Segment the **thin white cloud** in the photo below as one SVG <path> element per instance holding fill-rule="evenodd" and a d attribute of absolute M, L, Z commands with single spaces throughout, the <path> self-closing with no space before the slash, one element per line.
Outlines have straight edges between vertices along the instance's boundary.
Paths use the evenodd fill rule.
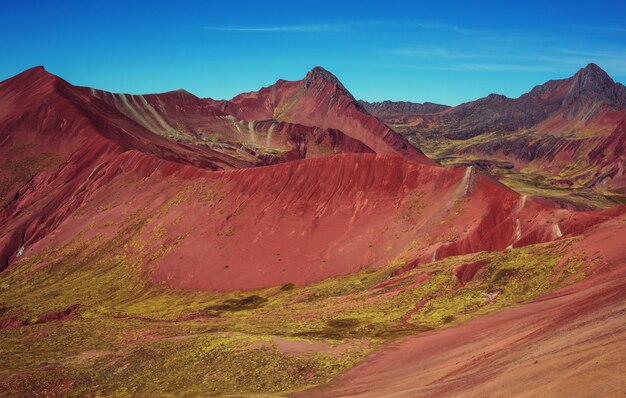
<path fill-rule="evenodd" d="M 408 28 L 421 29 L 436 30 L 447 31 L 463 35 L 467 35 L 477 33 L 481 33 L 484 31 L 472 30 L 463 28 L 456 25 L 437 23 L 433 22 L 411 21 L 403 21 L 397 22 L 387 21 L 386 24 L 392 25 L 396 27 Z"/>
<path fill-rule="evenodd" d="M 436 70 L 463 71 L 523 71 L 532 72 L 536 71 L 555 72 L 570 70 L 574 67 L 583 67 L 591 62 L 597 63 L 610 74 L 621 75 L 626 74 L 626 49 L 618 46 L 598 46 L 592 50 L 586 49 L 566 48 L 548 45 L 533 40 L 533 35 L 529 34 L 526 40 L 518 42 L 514 45 L 505 39 L 510 35 L 506 33 L 498 36 L 495 41 L 490 37 L 485 37 L 478 41 L 473 37 L 468 40 L 457 40 L 450 42 L 445 39 L 437 44 L 418 44 L 411 46 L 378 50 L 379 54 L 386 56 L 391 60 L 395 59 L 401 64 L 414 64 L 419 65 L 417 61 L 427 63 L 427 69 Z M 511 37 L 515 36 L 515 32 L 510 32 Z M 406 62 L 411 59 L 415 62 Z"/>
<path fill-rule="evenodd" d="M 626 28 L 622 27 L 608 26 L 588 26 L 583 28 L 594 31 L 606 32 L 625 33 L 626 33 Z"/>
<path fill-rule="evenodd" d="M 341 23 L 331 23 L 327 24 L 292 25 L 270 26 L 255 26 L 257 27 L 249 26 L 204 26 L 203 29 L 219 31 L 234 32 L 248 32 L 252 33 L 275 32 L 319 32 L 340 31 L 351 27 L 351 24 Z"/>
<path fill-rule="evenodd" d="M 480 58 L 484 57 L 485 54 L 468 52 L 458 51 L 455 49 L 441 46 L 423 45 L 418 45 L 418 46 L 390 49 L 381 51 L 382 54 L 415 57 L 431 58 L 454 59 L 463 59 Z"/>
<path fill-rule="evenodd" d="M 497 63 L 466 63 L 454 66 L 458 69 L 455 70 L 476 71 L 513 71 L 536 72 L 554 71 L 555 69 L 553 67 L 545 66 L 531 65 L 519 64 Z"/>
<path fill-rule="evenodd" d="M 566 65 L 582 67 L 591 62 L 596 63 L 610 74 L 617 74 L 621 75 L 626 74 L 626 50 L 622 49 L 602 49 L 594 51 L 588 51 L 565 48 L 550 48 L 538 51 L 533 54 L 521 54 L 515 59 L 530 61 L 537 63 L 557 65 Z"/>
<path fill-rule="evenodd" d="M 260 26 L 203 26 L 199 28 L 210 30 L 230 32 L 255 33 L 290 32 L 338 32 L 360 27 L 379 27 L 387 29 L 405 29 L 428 30 L 438 30 L 463 35 L 467 35 L 483 33 L 487 33 L 487 31 L 483 31 L 467 29 L 454 25 L 431 22 L 415 21 L 372 20 L 370 21 L 357 21 L 303 24 Z"/>
<path fill-rule="evenodd" d="M 544 66 L 538 66 L 519 64 L 495 63 L 451 63 L 446 65 L 426 64 L 387 64 L 388 66 L 397 67 L 408 69 L 429 70 L 445 71 L 464 72 L 482 72 L 511 71 L 536 72 L 555 71 L 555 68 Z"/>

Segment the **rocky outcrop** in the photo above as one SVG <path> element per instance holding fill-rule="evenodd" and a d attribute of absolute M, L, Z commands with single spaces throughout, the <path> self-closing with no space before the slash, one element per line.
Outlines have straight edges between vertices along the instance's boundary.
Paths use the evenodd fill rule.
<path fill-rule="evenodd" d="M 589 64 L 588 66 L 580 70 L 570 80 L 570 87 L 562 102 L 561 107 L 566 117 L 570 118 L 574 118 L 578 116 L 588 119 L 603 108 L 609 108 L 618 111 L 626 107 L 626 87 L 621 84 L 614 82 L 612 78 L 603 70 L 595 64 Z"/>

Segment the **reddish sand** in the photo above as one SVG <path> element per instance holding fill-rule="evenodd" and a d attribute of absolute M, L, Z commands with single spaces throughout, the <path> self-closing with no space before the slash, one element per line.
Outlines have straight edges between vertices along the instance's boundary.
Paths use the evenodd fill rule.
<path fill-rule="evenodd" d="M 527 397 L 545 396 L 556 397 L 617 397 L 626 394 L 626 255 L 623 250 L 623 237 L 626 230 L 626 220 L 614 220 L 604 225 L 576 245 L 575 249 L 583 249 L 591 243 L 595 252 L 610 260 L 612 270 L 528 303 L 446 329 L 425 333 L 383 346 L 364 362 L 343 375 L 330 385 L 295 395 L 301 397 Z"/>

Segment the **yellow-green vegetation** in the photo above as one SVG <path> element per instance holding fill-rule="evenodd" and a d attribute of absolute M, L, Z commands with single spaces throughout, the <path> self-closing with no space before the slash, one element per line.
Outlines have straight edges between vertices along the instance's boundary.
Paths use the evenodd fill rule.
<path fill-rule="evenodd" d="M 406 263 L 400 259 L 379 270 L 365 270 L 348 276 L 332 278 L 306 286 L 287 284 L 249 292 L 218 293 L 175 289 L 150 282 L 144 262 L 155 261 L 177 245 L 186 235 L 173 236 L 166 221 L 169 211 L 187 200 L 203 200 L 212 206 L 221 196 L 198 184 L 192 185 L 156 210 L 140 209 L 118 224 L 114 233 L 97 235 L 87 240 L 82 233 L 61 247 L 47 249 L 38 256 L 23 257 L 0 277 L 0 319 L 17 321 L 24 326 L 0 329 L 0 390 L 10 397 L 30 392 L 36 396 L 82 396 L 105 395 L 176 396 L 218 395 L 227 396 L 276 396 L 326 383 L 358 362 L 379 345 L 392 339 L 450 325 L 536 297 L 585 276 L 589 265 L 584 257 L 562 258 L 572 240 L 565 240 L 501 252 L 482 253 L 444 259 L 402 273 L 398 270 Z M 486 264 L 473 279 L 461 287 L 453 273 L 455 265 L 481 260 Z M 63 311 L 76 303 L 81 305 L 70 319 L 41 321 L 40 315 Z"/>
<path fill-rule="evenodd" d="M 534 130 L 519 131 L 510 136 L 504 133 L 488 132 L 465 139 L 453 140 L 440 135 L 432 137 L 415 130 L 415 126 L 398 124 L 391 127 L 407 137 L 413 145 L 419 148 L 429 157 L 438 161 L 443 165 L 451 167 L 467 165 L 473 163 L 489 164 L 489 171 L 504 184 L 522 194 L 546 197 L 562 203 L 571 204 L 580 209 L 600 209 L 612 207 L 626 203 L 626 196 L 622 193 L 603 188 L 601 184 L 589 189 L 587 185 L 594 177 L 608 171 L 613 165 L 607 166 L 603 169 L 589 161 L 587 153 L 579 150 L 572 159 L 562 160 L 546 168 L 545 158 L 540 157 L 529 162 L 523 161 L 518 162 L 527 165 L 519 170 L 513 167 L 518 161 L 514 152 L 505 155 L 500 149 L 490 154 L 491 148 L 499 148 L 502 142 L 511 141 L 511 147 L 520 147 L 519 142 L 526 142 L 529 149 L 536 145 L 540 147 L 544 143 L 548 146 L 552 145 L 552 141 L 556 136 L 545 134 L 538 136 Z M 568 135 L 558 135 L 558 140 L 575 142 L 601 132 L 598 127 L 589 126 L 587 130 L 573 132 Z"/>
<path fill-rule="evenodd" d="M 273 119 L 279 121 L 283 120 L 281 118 L 284 113 L 290 108 L 297 99 L 299 97 L 296 95 L 288 99 L 282 104 L 278 107 L 273 108 Z"/>
<path fill-rule="evenodd" d="M 30 327 L 27 335 L 3 332 L 3 358 L 12 358 L 4 367 L 0 390 L 12 395 L 21 392 L 35 391 L 34 395 L 91 396 L 97 395 L 112 396 L 205 396 L 243 394 L 249 396 L 264 395 L 295 390 L 305 385 L 327 382 L 331 376 L 343 370 L 355 360 L 351 354 L 343 356 L 318 353 L 291 354 L 282 352 L 270 337 L 213 333 L 195 324 L 178 324 L 174 326 L 163 324 L 147 325 L 140 321 L 108 319 L 106 323 L 89 319 L 78 319 L 61 323 L 52 323 Z"/>
<path fill-rule="evenodd" d="M 572 204 L 581 209 L 598 209 L 607 208 L 626 203 L 626 197 L 607 190 L 595 189 L 588 188 L 583 185 L 577 185 L 569 187 L 559 187 L 551 183 L 551 179 L 547 179 L 543 175 L 527 170 L 517 173 L 509 172 L 498 174 L 499 180 L 510 188 L 522 194 L 530 196 L 540 196 Z"/>

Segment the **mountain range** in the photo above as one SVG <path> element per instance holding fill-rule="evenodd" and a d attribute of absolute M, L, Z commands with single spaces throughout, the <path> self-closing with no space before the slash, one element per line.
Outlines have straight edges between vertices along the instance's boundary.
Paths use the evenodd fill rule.
<path fill-rule="evenodd" d="M 145 95 L 122 94 L 75 86 L 37 66 L 0 83 L 0 329 L 13 344 L 14 367 L 3 367 L 1 389 L 19 394 L 29 389 L 60 395 L 127 394 L 292 394 L 306 396 L 412 396 L 416 387 L 428 397 L 470 391 L 475 395 L 487 394 L 492 378 L 480 378 L 477 362 L 515 389 L 524 384 L 516 364 L 526 351 L 547 362 L 531 374 L 557 374 L 560 367 L 592 368 L 583 351 L 595 344 L 596 355 L 625 354 L 612 340 L 626 337 L 618 325 L 594 342 L 576 337 L 593 331 L 593 320 L 611 316 L 623 321 L 626 280 L 625 155 L 626 89 L 592 63 L 568 79 L 548 81 L 516 99 L 495 95 L 452 107 L 430 103 L 357 101 L 333 74 L 317 66 L 298 81 L 278 80 L 275 84 L 224 101 L 197 97 L 184 90 Z M 557 388 L 564 395 L 572 388 L 596 388 L 603 380 L 578 379 L 574 371 Z M 420 352 L 433 351 L 432 375 L 425 370 Z M 620 362 L 607 360 L 601 365 L 606 372 L 619 372 Z M 32 350 L 19 334 L 26 331 L 39 344 Z M 576 344 L 555 346 L 558 337 L 576 339 Z M 492 341 L 511 340 L 507 350 Z M 562 314 L 561 318 L 544 316 L 549 311 Z M 473 336 L 485 347 L 471 345 Z M 207 374 L 205 363 L 216 368 Z"/>
<path fill-rule="evenodd" d="M 626 111 L 626 87 L 613 81 L 598 65 L 590 64 L 568 79 L 549 81 L 514 99 L 495 94 L 453 107 L 388 102 L 371 104 L 362 102 L 363 107 L 408 138 L 431 157 L 445 164 L 478 164 L 487 167 L 507 185 L 524 193 L 543 195 L 577 208 L 598 208 L 623 203 L 625 181 L 624 134 Z"/>

